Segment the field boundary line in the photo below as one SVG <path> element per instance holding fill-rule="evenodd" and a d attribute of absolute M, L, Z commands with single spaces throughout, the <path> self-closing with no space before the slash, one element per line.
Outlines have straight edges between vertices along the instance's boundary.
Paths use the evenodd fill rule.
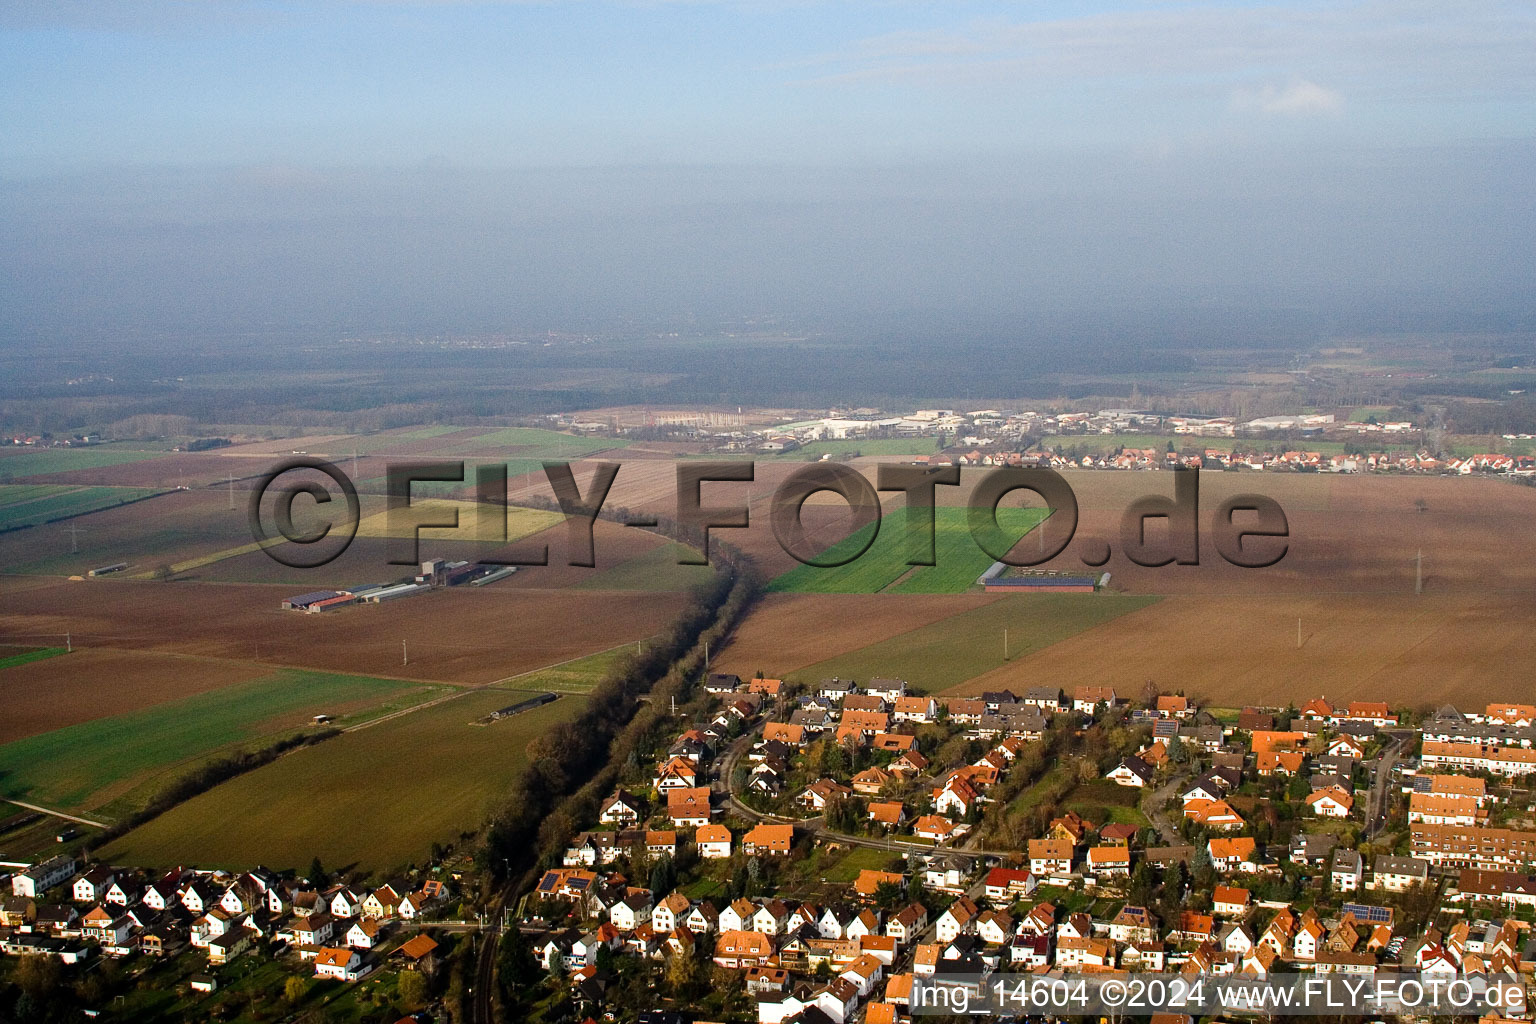
<path fill-rule="evenodd" d="M 343 734 L 350 733 L 402 717 L 413 712 L 436 706 L 472 693 L 480 693 L 514 680 L 624 648 L 643 640 L 649 640 L 661 634 L 657 633 L 613 646 L 609 648 L 584 654 L 555 664 L 547 665 L 483 684 L 464 686 L 440 697 L 343 729 Z M 584 691 L 559 691 L 564 695 L 580 696 Z"/>
<path fill-rule="evenodd" d="M 556 663 L 529 670 L 483 684 L 478 688 L 482 689 L 499 685 L 527 676 L 557 668 L 592 657 L 618 650 L 644 641 L 653 639 L 663 634 L 658 632 L 649 635 L 614 645 L 608 648 L 581 655 Z"/>
<path fill-rule="evenodd" d="M 8 797 L 0 797 L 4 802 L 8 802 L 27 810 L 56 817 L 92 827 L 104 829 L 108 827 L 107 823 L 75 815 Z"/>

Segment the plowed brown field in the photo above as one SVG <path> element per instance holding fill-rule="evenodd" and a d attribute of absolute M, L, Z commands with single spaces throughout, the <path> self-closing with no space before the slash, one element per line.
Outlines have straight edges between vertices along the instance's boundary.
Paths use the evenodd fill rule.
<path fill-rule="evenodd" d="M 172 583 L 113 580 L 0 582 L 0 636 L 11 642 L 38 642 L 38 636 L 72 633 L 76 646 L 121 648 L 249 660 L 264 663 L 445 682 L 482 683 L 604 649 L 661 631 L 688 600 L 685 594 L 583 592 L 564 590 L 453 589 L 374 605 L 351 606 L 315 616 L 278 608 L 283 591 L 270 586 Z M 402 640 L 410 662 L 402 665 Z"/>

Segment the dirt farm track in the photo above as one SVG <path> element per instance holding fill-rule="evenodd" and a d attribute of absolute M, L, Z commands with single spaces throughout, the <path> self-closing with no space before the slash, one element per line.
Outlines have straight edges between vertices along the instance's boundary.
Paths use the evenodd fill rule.
<path fill-rule="evenodd" d="M 479 588 L 470 592 L 447 590 L 380 605 L 354 606 L 319 615 L 282 611 L 278 602 L 290 590 L 275 586 L 110 580 L 70 581 L 56 578 L 0 577 L 0 640 L 11 643 L 57 644 L 68 631 L 77 647 L 149 651 L 462 684 L 480 684 L 604 649 L 660 631 L 679 614 L 687 594 Z M 403 640 L 410 663 L 401 665 Z"/>

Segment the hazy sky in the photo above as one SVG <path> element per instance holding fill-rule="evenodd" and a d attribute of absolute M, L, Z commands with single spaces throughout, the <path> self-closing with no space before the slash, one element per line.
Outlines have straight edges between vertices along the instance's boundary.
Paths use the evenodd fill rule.
<path fill-rule="evenodd" d="M 120 317 L 392 318 L 405 315 L 475 322 L 576 311 L 838 308 L 901 298 L 916 304 L 1146 302 L 1347 303 L 1350 295 L 1517 306 L 1529 298 L 1533 132 L 1536 128 L 1536 6 L 1523 2 L 1248 3 L 745 2 L 243 2 L 239 0 L 12 0 L 0 4 L 0 275 L 7 325 Z"/>

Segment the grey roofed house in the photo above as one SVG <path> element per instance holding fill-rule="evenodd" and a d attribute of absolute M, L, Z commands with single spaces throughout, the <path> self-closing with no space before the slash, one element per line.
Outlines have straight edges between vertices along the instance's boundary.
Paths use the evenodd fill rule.
<path fill-rule="evenodd" d="M 1002 735 L 1009 731 L 1009 721 L 1001 716 L 993 714 L 982 715 L 980 722 L 967 730 L 967 735 L 974 738 L 981 737 L 994 737 Z"/>
<path fill-rule="evenodd" d="M 826 711 L 819 708 L 800 708 L 793 712 L 790 719 L 790 724 L 797 725 L 813 730 L 822 730 L 828 728 L 831 723 L 831 715 Z"/>
<path fill-rule="evenodd" d="M 1295 862 L 1299 860 L 1306 863 L 1320 863 L 1327 859 L 1337 845 L 1337 836 L 1324 833 L 1303 833 L 1293 835 L 1290 845 L 1291 859 Z"/>
<path fill-rule="evenodd" d="M 706 680 L 705 688 L 708 693 L 724 693 L 733 692 L 742 684 L 738 675 L 726 673 L 711 673 Z"/>
<path fill-rule="evenodd" d="M 907 685 L 906 680 L 886 677 L 878 677 L 869 680 L 864 687 L 865 692 L 872 693 L 892 698 L 906 695 Z"/>
<path fill-rule="evenodd" d="M 1374 875 L 1398 875 L 1409 876 L 1419 882 L 1428 881 L 1429 862 L 1409 856 L 1381 855 L 1375 858 L 1373 869 Z"/>
<path fill-rule="evenodd" d="M 1335 872 L 1343 871 L 1354 873 L 1360 873 L 1364 867 L 1361 855 L 1357 850 L 1346 848 L 1336 848 L 1333 854 L 1331 866 L 1331 870 Z"/>
<path fill-rule="evenodd" d="M 1309 782 L 1313 792 L 1330 788 L 1338 788 L 1352 795 L 1354 791 L 1353 777 L 1335 773 L 1325 772 L 1317 772 L 1310 777 Z"/>
<path fill-rule="evenodd" d="M 980 696 L 988 710 L 995 713 L 1004 705 L 1011 705 L 1019 702 L 1017 696 L 1009 690 L 1004 689 L 1000 691 L 984 691 Z"/>
<path fill-rule="evenodd" d="M 1447 704 L 1440 707 L 1431 719 L 1431 724 L 1450 723 L 1464 723 L 1467 718 L 1452 704 Z"/>
<path fill-rule="evenodd" d="M 1022 698 L 1023 702 L 1042 707 L 1050 707 L 1058 709 L 1063 705 L 1063 691 L 1058 687 L 1032 687 L 1025 692 Z"/>
<path fill-rule="evenodd" d="M 1315 761 L 1320 770 L 1335 773 L 1349 777 L 1353 776 L 1355 765 L 1355 759 L 1348 755 L 1320 755 Z"/>
<path fill-rule="evenodd" d="M 1451 742 L 1496 743 L 1500 745 L 1536 746 L 1536 727 L 1524 727 L 1508 725 L 1500 722 L 1436 722 L 1426 724 L 1423 731 L 1425 738 Z"/>
<path fill-rule="evenodd" d="M 1370 739 L 1375 737 L 1379 730 L 1374 722 L 1367 721 L 1345 720 L 1337 725 L 1337 732 L 1343 735 L 1347 735 L 1357 739 Z"/>
<path fill-rule="evenodd" d="M 1184 742 L 1195 744 L 1209 750 L 1215 750 L 1220 748 L 1225 740 L 1220 724 L 1208 724 L 1206 725 L 1188 725 L 1180 727 L 1177 734 Z"/>
<path fill-rule="evenodd" d="M 1187 864 L 1195 857 L 1196 847 L 1187 845 L 1147 848 L 1144 853 L 1144 859 L 1150 864 L 1165 866 L 1175 863 Z"/>
<path fill-rule="evenodd" d="M 1120 763 L 1119 767 L 1123 767 L 1137 776 L 1145 783 L 1149 783 L 1155 778 L 1155 771 L 1141 758 L 1133 754 L 1125 756 Z"/>
<path fill-rule="evenodd" d="M 1006 722 L 1009 732 L 1029 734 L 1042 733 L 1049 727 L 1049 722 L 1039 708 L 1032 705 L 1017 704 L 1000 709 L 1000 717 Z"/>
<path fill-rule="evenodd" d="M 1235 767 L 1215 766 L 1208 770 L 1203 777 L 1212 780 L 1219 780 L 1225 783 L 1228 789 L 1236 789 L 1241 785 L 1242 781 L 1241 771 Z"/>
<path fill-rule="evenodd" d="M 821 680 L 817 687 L 817 693 L 823 696 L 829 696 L 834 694 L 845 695 L 856 691 L 857 687 L 853 680 L 847 680 L 836 677 L 832 677 Z"/>

